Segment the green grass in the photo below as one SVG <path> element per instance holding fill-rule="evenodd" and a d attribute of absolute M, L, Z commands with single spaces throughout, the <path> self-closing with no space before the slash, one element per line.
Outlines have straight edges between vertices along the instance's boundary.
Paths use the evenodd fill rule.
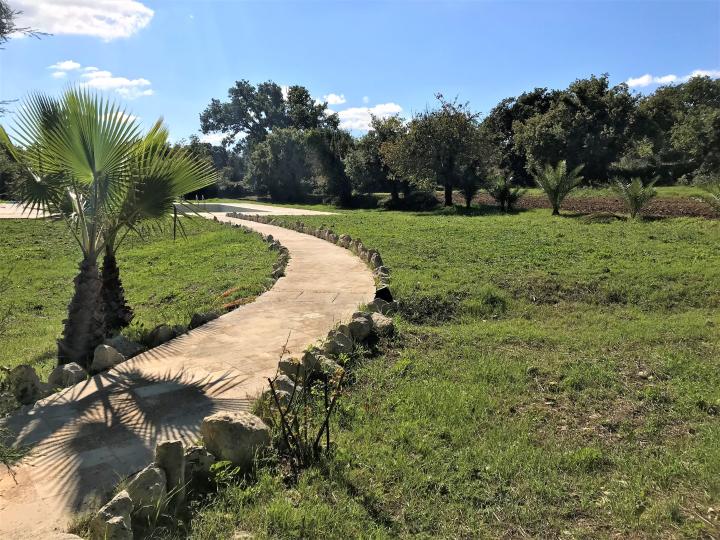
<path fill-rule="evenodd" d="M 171 232 L 159 233 L 144 240 L 130 236 L 121 247 L 118 257 L 127 298 L 137 314 L 130 332 L 153 328 L 160 323 L 187 324 L 192 314 L 216 309 L 230 301 L 260 294 L 270 283 L 271 268 L 276 256 L 258 236 L 198 218 L 185 222 L 186 236 L 173 241 Z M 72 281 L 79 261 L 79 249 L 63 223 L 40 220 L 0 220 L 0 258 L 3 276 L 9 272 L 10 289 L 0 299 L 0 315 L 11 307 L 12 316 L 0 338 L 0 365 L 12 366 L 23 363 L 34 365 L 45 376 L 54 365 L 56 350 L 55 342 L 62 330 L 62 323 L 73 289 Z M 225 299 L 220 294 L 229 289 L 237 289 Z"/>
<path fill-rule="evenodd" d="M 298 484 L 289 486 L 266 471 L 252 487 L 228 487 L 193 520 L 193 538 L 226 538 L 237 528 L 272 538 L 519 537 L 707 537 L 719 535 L 718 509 L 720 499 L 720 221 L 692 219 L 595 223 L 579 218 L 549 216 L 545 210 L 508 215 L 492 214 L 481 216 L 355 211 L 329 216 L 294 218 L 316 225 L 329 225 L 379 249 L 392 272 L 392 289 L 403 305 L 399 323 L 402 337 L 386 353 L 358 367 L 352 390 L 340 402 L 333 428 L 336 451 L 333 459 L 303 472 Z"/>

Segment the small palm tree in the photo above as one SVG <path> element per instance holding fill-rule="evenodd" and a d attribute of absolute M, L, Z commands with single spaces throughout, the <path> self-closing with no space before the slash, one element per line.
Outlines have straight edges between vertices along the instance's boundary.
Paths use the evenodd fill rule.
<path fill-rule="evenodd" d="M 113 105 L 98 97 L 82 90 L 69 90 L 58 100 L 41 94 L 31 95 L 17 115 L 14 133 L 21 150 L 15 147 L 5 130 L 0 126 L 0 139 L 12 157 L 26 172 L 18 186 L 19 198 L 22 205 L 31 210 L 41 210 L 60 216 L 66 223 L 82 252 L 82 259 L 74 284 L 74 293 L 69 306 L 62 337 L 58 343 L 58 358 L 60 363 L 77 362 L 87 367 L 90 363 L 93 350 L 105 337 L 105 317 L 102 302 L 102 285 L 97 262 L 105 246 L 105 235 L 110 224 L 110 217 L 117 213 L 130 186 L 126 168 L 138 136 L 139 129 L 134 119 Z"/>
<path fill-rule="evenodd" d="M 712 207 L 716 213 L 720 214 L 720 175 L 711 175 L 705 174 L 698 177 L 695 182 L 697 186 L 704 190 L 706 193 L 702 198 L 702 200 Z"/>
<path fill-rule="evenodd" d="M 545 192 L 552 206 L 552 215 L 559 215 L 560 206 L 567 195 L 580 184 L 584 177 L 579 174 L 584 165 L 580 165 L 569 171 L 567 169 L 567 164 L 565 160 L 562 160 L 554 167 L 548 164 L 543 168 L 536 167 L 533 171 L 534 178 L 539 187 Z"/>
<path fill-rule="evenodd" d="M 645 186 L 639 177 L 634 177 L 629 183 L 622 180 L 616 180 L 613 186 L 613 190 L 622 198 L 630 214 L 630 218 L 636 218 L 638 214 L 657 193 L 653 186 L 657 182 L 657 177 Z"/>
<path fill-rule="evenodd" d="M 486 191 L 498 204 L 503 212 L 507 212 L 512 211 L 514 206 L 517 202 L 524 194 L 526 190 L 520 188 L 514 185 L 513 178 L 502 174 L 498 174 L 491 179 L 486 187 Z"/>
<path fill-rule="evenodd" d="M 131 187 L 127 192 L 120 211 L 112 217 L 111 222 L 105 233 L 105 250 L 102 273 L 103 293 L 106 321 L 106 331 L 110 334 L 129 325 L 133 318 L 133 312 L 125 298 L 116 255 L 123 241 L 131 231 L 142 236 L 147 229 L 161 229 L 168 223 L 176 201 L 187 194 L 217 182 L 217 172 L 210 161 L 197 158 L 186 148 L 171 148 L 169 142 L 169 132 L 160 119 L 138 143 L 128 164 L 128 172 Z"/>

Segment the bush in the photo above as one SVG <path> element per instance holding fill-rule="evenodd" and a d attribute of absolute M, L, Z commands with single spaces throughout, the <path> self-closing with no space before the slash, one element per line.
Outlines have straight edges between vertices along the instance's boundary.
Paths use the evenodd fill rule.
<path fill-rule="evenodd" d="M 511 211 L 516 203 L 524 194 L 526 190 L 520 188 L 513 185 L 513 177 L 497 176 L 490 180 L 486 190 L 491 197 L 498 203 L 502 211 L 506 212 Z"/>
<path fill-rule="evenodd" d="M 538 185 L 546 194 L 552 206 L 552 215 L 559 215 L 559 210 L 563 200 L 583 179 L 579 173 L 583 166 L 581 165 L 569 171 L 567 169 L 567 164 L 565 160 L 561 160 L 555 167 L 548 165 L 543 168 L 535 168 L 533 172 L 534 179 Z"/>
<path fill-rule="evenodd" d="M 391 197 L 386 199 L 380 204 L 387 210 L 414 211 L 429 211 L 434 209 L 439 206 L 439 202 L 434 192 L 422 191 L 416 191 L 410 193 L 405 196 L 394 201 Z"/>
<path fill-rule="evenodd" d="M 631 218 L 635 218 L 642 209 L 651 199 L 655 197 L 657 193 L 653 186 L 656 181 L 655 179 L 645 186 L 638 176 L 627 183 L 621 180 L 616 180 L 613 189 L 623 200 L 630 214 Z"/>
<path fill-rule="evenodd" d="M 720 175 L 703 175 L 696 177 L 695 184 L 706 192 L 706 195 L 701 198 L 708 204 L 720 215 Z"/>

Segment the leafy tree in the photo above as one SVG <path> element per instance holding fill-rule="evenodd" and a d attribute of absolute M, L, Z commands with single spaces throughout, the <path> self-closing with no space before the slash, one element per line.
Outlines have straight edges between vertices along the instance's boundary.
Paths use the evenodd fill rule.
<path fill-rule="evenodd" d="M 226 135 L 226 143 L 240 137 L 240 145 L 250 153 L 255 145 L 263 141 L 273 129 L 291 128 L 301 130 L 327 127 L 338 128 L 339 120 L 336 114 L 326 115 L 327 103 L 315 103 L 307 89 L 301 86 L 290 86 L 284 96 L 282 86 L 270 81 L 253 86 L 248 80 L 239 80 L 228 91 L 228 101 L 224 102 L 214 98 L 200 116 L 202 133 L 220 132 Z"/>
<path fill-rule="evenodd" d="M 351 180 L 346 172 L 344 160 L 352 150 L 354 142 L 352 137 L 348 132 L 334 128 L 319 128 L 308 131 L 307 138 L 310 162 L 314 164 L 316 177 L 318 181 L 318 186 L 327 195 L 338 200 L 339 204 L 346 207 L 351 205 L 353 188 Z"/>
<path fill-rule="evenodd" d="M 566 159 L 571 169 L 583 163 L 585 175 L 592 181 L 606 181 L 611 177 L 610 164 L 618 160 L 634 134 L 634 123 L 638 98 L 630 94 L 627 85 L 621 84 L 610 88 L 608 75 L 576 80 L 564 91 L 552 94 L 552 103 L 546 112 L 533 115 L 525 121 L 513 121 L 514 141 L 525 153 L 529 170 Z"/>
<path fill-rule="evenodd" d="M 0 0 L 0 45 L 2 45 L 9 41 L 13 34 L 23 34 L 27 36 L 38 37 L 46 34 L 28 27 L 21 27 L 17 26 L 17 17 L 23 12 L 12 9 L 6 0 Z"/>
<path fill-rule="evenodd" d="M 478 159 L 477 148 L 478 114 L 471 111 L 468 105 L 446 100 L 438 93 L 439 107 L 419 114 L 409 122 L 407 134 L 395 143 L 384 144 L 384 157 L 394 174 L 407 177 L 414 185 L 422 189 L 431 189 L 439 183 L 444 187 L 444 206 L 452 206 L 452 189 L 459 186 L 468 173 L 474 161 Z"/>
<path fill-rule="evenodd" d="M 643 184 L 642 178 L 635 177 L 628 182 L 621 180 L 616 180 L 613 186 L 614 191 L 621 197 L 629 211 L 630 217 L 634 219 L 642 209 L 651 199 L 655 197 L 657 193 L 653 187 L 656 181 L 656 178 L 647 184 Z"/>
<path fill-rule="evenodd" d="M 371 129 L 357 141 L 354 148 L 345 159 L 346 168 L 356 190 L 363 193 L 379 191 L 390 191 L 392 200 L 396 202 L 399 198 L 399 184 L 403 181 L 395 175 L 383 156 L 382 150 L 383 144 L 397 142 L 406 132 L 404 120 L 396 115 L 385 118 L 371 116 Z"/>
<path fill-rule="evenodd" d="M 301 202 L 314 188 L 313 168 L 309 158 L 307 135 L 301 131 L 293 128 L 276 129 L 262 142 L 257 144 L 250 155 L 247 168 L 247 180 L 253 190 L 261 194 L 269 194 L 273 200 L 284 202 Z"/>
<path fill-rule="evenodd" d="M 512 211 L 518 200 L 524 195 L 525 191 L 514 184 L 513 177 L 502 174 L 496 174 L 491 178 L 486 187 L 486 191 L 498 204 L 503 212 L 507 212 Z"/>
<path fill-rule="evenodd" d="M 563 201 L 568 194 L 579 185 L 583 178 L 579 173 L 584 166 L 581 165 L 569 170 L 565 160 L 561 160 L 555 167 L 548 165 L 542 168 L 536 167 L 533 172 L 535 180 L 538 185 L 546 194 L 552 206 L 552 215 L 559 215 L 560 208 Z"/>

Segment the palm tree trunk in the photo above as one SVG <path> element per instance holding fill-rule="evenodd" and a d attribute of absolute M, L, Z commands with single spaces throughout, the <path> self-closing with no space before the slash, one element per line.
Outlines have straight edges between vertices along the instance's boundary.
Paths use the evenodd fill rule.
<path fill-rule="evenodd" d="M 114 250 L 110 246 L 106 246 L 102 270 L 102 299 L 105 316 L 106 333 L 109 335 L 126 327 L 130 324 L 134 316 L 133 310 L 127 303 L 124 293 L 124 289 L 122 284 Z"/>
<path fill-rule="evenodd" d="M 86 368 L 90 366 L 95 348 L 104 341 L 105 335 L 104 313 L 101 300 L 102 292 L 102 284 L 99 274 L 96 259 L 85 258 L 80 264 L 79 272 L 74 281 L 75 288 L 73 297 L 68 307 L 68 315 L 64 322 L 64 328 L 62 337 L 58 342 L 58 360 L 59 364 L 75 362 Z"/>

